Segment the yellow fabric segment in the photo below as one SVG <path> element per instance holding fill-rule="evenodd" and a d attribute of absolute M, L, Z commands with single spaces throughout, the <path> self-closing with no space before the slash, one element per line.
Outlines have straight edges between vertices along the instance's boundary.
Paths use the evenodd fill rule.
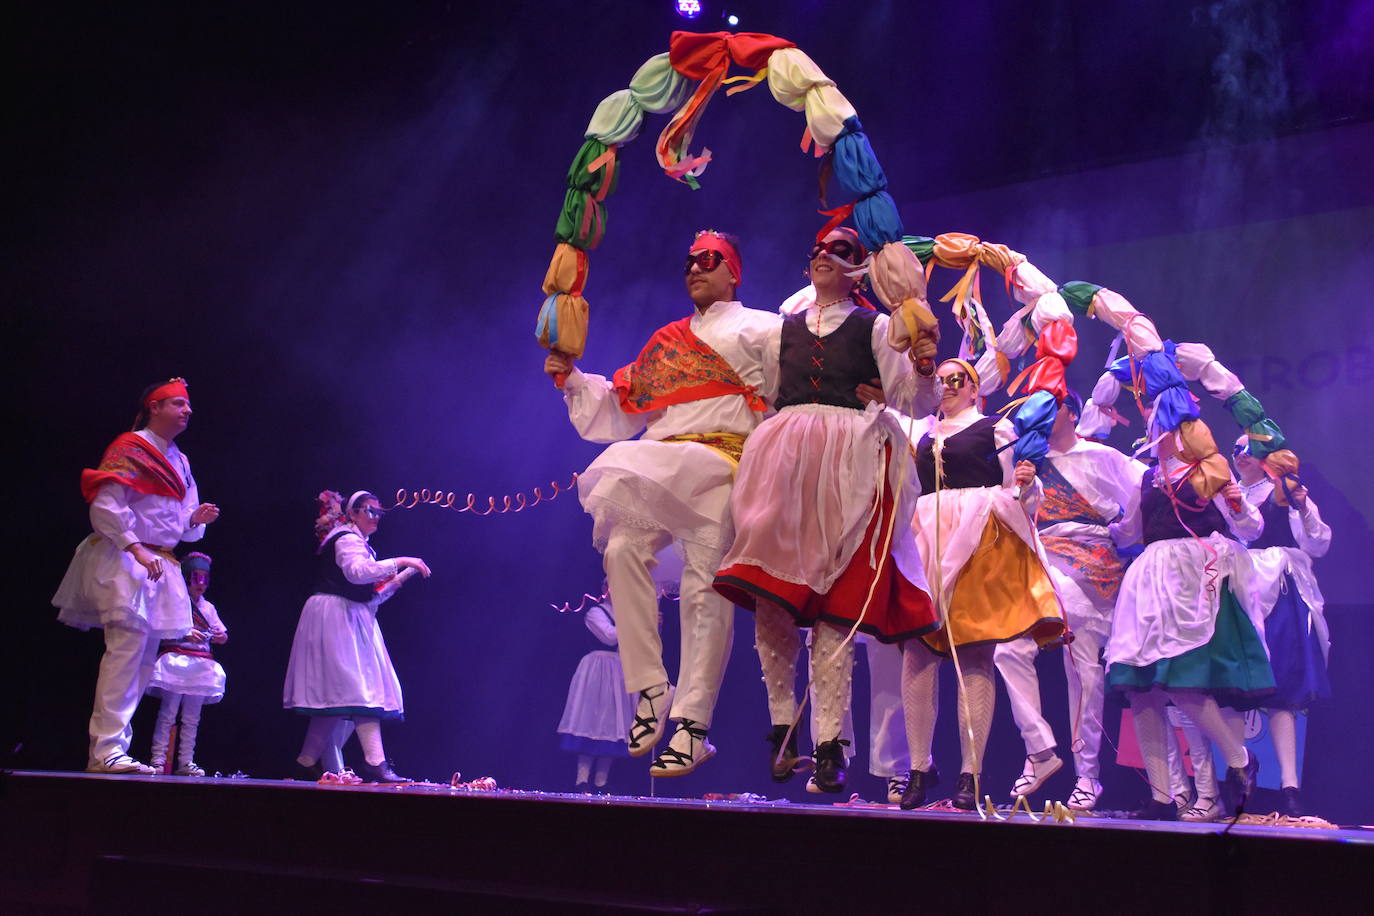
<path fill-rule="evenodd" d="M 1210 430 L 1202 420 L 1187 420 L 1180 424 L 1178 432 L 1181 447 L 1178 454 L 1186 464 L 1198 464 L 1188 478 L 1201 499 L 1210 500 L 1232 479 L 1229 465 L 1226 459 L 1220 455 Z"/>
<path fill-rule="evenodd" d="M 742 455 L 746 437 L 738 434 L 720 432 L 718 433 L 694 434 L 686 433 L 668 437 L 661 441 L 670 442 L 693 442 L 710 448 L 717 452 L 730 461 L 736 471 Z"/>
<path fill-rule="evenodd" d="M 586 254 L 568 243 L 558 243 L 556 247 L 541 288 L 546 296 L 556 293 L 580 293 L 585 285 L 588 266 Z"/>
<path fill-rule="evenodd" d="M 957 646 L 1008 641 L 1029 633 L 1042 646 L 1059 639 L 1065 630 L 1063 616 L 1048 574 L 1031 548 L 995 516 L 990 515 L 979 544 L 959 575 L 945 615 Z M 948 629 L 942 628 L 922 638 L 936 652 L 948 656 L 950 649 Z"/>
<path fill-rule="evenodd" d="M 582 357 L 585 347 L 589 321 L 589 304 L 585 298 L 564 293 L 559 293 L 555 302 L 557 329 L 557 350 L 576 359 Z M 546 330 L 540 334 L 539 341 L 541 346 L 548 348 L 552 346 Z"/>
<path fill-rule="evenodd" d="M 817 145 L 826 149 L 832 147 L 843 126 L 845 120 L 856 115 L 856 111 L 835 85 L 805 53 L 796 48 L 783 48 L 774 51 L 769 57 L 767 70 L 770 90 L 778 102 L 794 110 L 805 110 L 807 123 L 813 138 Z"/>

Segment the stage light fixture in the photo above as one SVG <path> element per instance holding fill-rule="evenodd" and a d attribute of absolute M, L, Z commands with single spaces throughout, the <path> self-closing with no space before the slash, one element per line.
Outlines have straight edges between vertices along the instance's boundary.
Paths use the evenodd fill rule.
<path fill-rule="evenodd" d="M 739 22 L 739 17 L 733 14 L 731 14 L 726 17 L 727 24 L 732 27 L 738 26 Z"/>
<path fill-rule="evenodd" d="M 699 17 L 702 11 L 702 5 L 701 0 L 675 0 L 675 8 L 679 15 L 687 19 L 695 19 Z"/>

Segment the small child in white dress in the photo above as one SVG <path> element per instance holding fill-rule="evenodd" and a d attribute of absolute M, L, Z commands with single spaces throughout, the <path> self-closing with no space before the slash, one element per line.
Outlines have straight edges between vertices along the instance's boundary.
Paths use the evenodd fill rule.
<path fill-rule="evenodd" d="M 204 553 L 194 552 L 181 559 L 181 571 L 186 580 L 191 603 L 193 625 L 188 634 L 178 639 L 163 639 L 146 694 L 162 699 L 153 733 L 150 764 L 161 773 L 167 767 L 171 730 L 181 712 L 175 775 L 203 777 L 205 770 L 193 761 L 202 705 L 220 702 L 225 692 L 226 675 L 223 668 L 213 657 L 212 644 L 224 644 L 229 636 L 213 604 L 203 597 L 209 585 L 211 558 Z"/>
<path fill-rule="evenodd" d="M 584 613 L 585 625 L 607 649 L 591 651 L 582 658 L 571 680 L 564 711 L 558 727 L 561 749 L 578 754 L 576 786 L 583 787 L 593 778 L 597 787 L 605 787 L 613 758 L 628 756 L 627 735 L 633 712 L 629 694 L 625 693 L 623 671 L 616 648 L 617 640 L 612 604 L 607 596 Z"/>

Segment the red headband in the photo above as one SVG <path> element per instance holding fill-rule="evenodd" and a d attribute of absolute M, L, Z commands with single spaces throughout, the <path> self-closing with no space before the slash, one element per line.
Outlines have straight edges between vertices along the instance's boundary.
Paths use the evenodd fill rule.
<path fill-rule="evenodd" d="M 706 230 L 699 233 L 689 248 L 689 253 L 705 250 L 720 252 L 735 278 L 735 287 L 742 285 L 742 263 L 738 252 L 730 242 L 714 230 Z"/>
<path fill-rule="evenodd" d="M 177 397 L 190 398 L 184 379 L 178 377 L 169 381 L 153 390 L 145 400 L 144 408 L 151 407 L 152 403 L 168 398 Z"/>

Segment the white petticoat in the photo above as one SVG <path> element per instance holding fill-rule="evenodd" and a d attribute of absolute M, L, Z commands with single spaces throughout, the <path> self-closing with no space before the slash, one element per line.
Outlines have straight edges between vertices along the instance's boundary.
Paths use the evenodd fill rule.
<path fill-rule="evenodd" d="M 763 422 L 747 439 L 732 501 L 732 516 L 737 534 L 733 545 L 721 563 L 723 568 L 745 563 L 784 581 L 804 585 L 819 594 L 826 594 L 850 563 L 861 544 L 877 508 L 880 484 L 885 497 L 901 485 L 890 549 L 903 576 L 923 589 L 927 581 L 909 524 L 920 485 L 914 467 L 899 460 L 884 462 L 884 446 L 890 443 L 898 460 L 907 455 L 906 438 L 894 416 L 873 403 L 862 411 L 830 405 L 790 405 Z M 873 567 L 886 532 L 880 531 L 874 545 Z"/>
<path fill-rule="evenodd" d="M 1119 663 L 1142 668 L 1166 658 L 1174 658 L 1209 642 L 1214 634 L 1223 581 L 1227 583 L 1256 629 L 1261 645 L 1265 643 L 1263 614 L 1252 584 L 1252 568 L 1248 551 L 1233 540 L 1215 532 L 1200 540 L 1191 537 L 1167 539 L 1150 543 L 1126 571 L 1118 597 L 1110 636 L 1104 654 L 1106 665 Z M 1215 563 L 1211 572 L 1206 571 L 1207 563 Z"/>
<path fill-rule="evenodd" d="M 52 602 L 59 610 L 58 621 L 83 630 L 113 625 L 147 632 L 154 638 L 173 638 L 185 635 L 192 627 L 191 604 L 184 578 L 175 564 L 164 559 L 164 572 L 157 581 L 149 581 L 147 572 L 128 551 L 119 550 L 112 542 L 99 535 L 90 535 L 79 544 Z"/>
<path fill-rule="evenodd" d="M 159 697 L 165 693 L 201 696 L 206 704 L 212 704 L 221 700 L 225 692 L 226 676 L 223 668 L 215 659 L 172 652 L 164 652 L 159 656 L 147 689 L 149 695 Z"/>
<path fill-rule="evenodd" d="M 401 688 L 376 619 L 376 610 L 373 605 L 354 602 L 337 595 L 316 593 L 308 599 L 303 607 L 294 638 L 284 685 L 283 704 L 286 708 L 305 710 L 377 710 L 400 715 L 404 708 Z"/>
<path fill-rule="evenodd" d="M 724 547 L 730 540 L 730 499 L 734 469 L 732 463 L 710 447 L 690 442 L 663 442 L 642 439 L 611 443 L 577 479 L 580 503 L 594 519 L 593 541 L 603 551 L 613 529 L 620 525 L 643 529 L 665 531 L 676 539 L 711 547 Z"/>
<path fill-rule="evenodd" d="M 616 651 L 598 650 L 589 653 L 582 658 L 571 680 L 563 714 L 557 729 L 559 733 L 590 739 L 625 743 L 633 714 L 630 696 L 624 690 L 622 667 Z"/>

